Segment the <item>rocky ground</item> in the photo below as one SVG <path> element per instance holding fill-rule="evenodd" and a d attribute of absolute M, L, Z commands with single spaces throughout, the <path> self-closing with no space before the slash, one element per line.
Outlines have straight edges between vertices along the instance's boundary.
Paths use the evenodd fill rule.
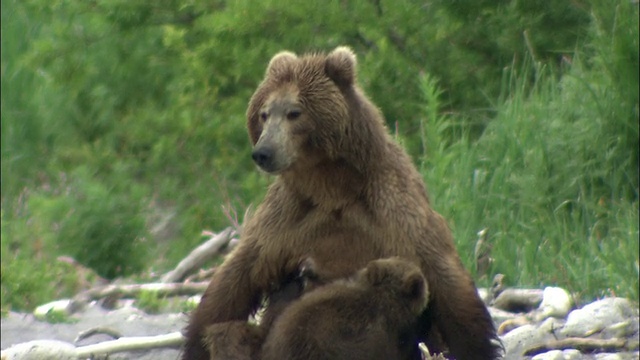
<path fill-rule="evenodd" d="M 188 318 L 183 314 L 168 314 L 150 315 L 133 307 L 126 307 L 116 310 L 106 310 L 98 306 L 91 306 L 81 313 L 74 314 L 72 318 L 75 322 L 53 324 L 38 320 L 31 314 L 11 313 L 1 320 L 1 346 L 3 350 L 13 345 L 34 340 L 58 340 L 73 344 L 75 339 L 81 332 L 98 327 L 111 329 L 123 336 L 139 336 L 160 335 L 182 330 Z M 124 352 L 110 355 L 108 359 L 175 360 L 179 358 L 179 348 L 169 348 L 155 349 L 142 352 Z M 110 335 L 97 334 L 79 342 L 75 345 L 79 346 L 114 340 Z"/>
<path fill-rule="evenodd" d="M 574 310 L 562 317 L 549 317 L 518 326 L 507 332 L 501 338 L 506 350 L 506 360 L 515 359 L 549 360 L 598 359 L 606 360 L 638 359 L 639 328 L 638 305 L 624 298 L 606 298 L 586 305 L 579 309 Z"/>
<path fill-rule="evenodd" d="M 527 304 L 514 307 L 513 300 L 507 305 L 498 298 L 492 301 L 491 313 L 499 329 L 506 352 L 506 359 L 558 360 L 563 359 L 638 359 L 639 314 L 638 304 L 623 298 L 605 298 L 575 309 L 567 303 L 569 296 L 562 290 L 548 291 L 544 290 L 529 292 L 526 297 L 537 306 L 532 309 L 526 309 Z M 181 330 L 188 320 L 184 314 L 174 313 L 151 315 L 133 307 L 131 301 L 122 302 L 117 310 L 106 310 L 95 301 L 81 311 L 71 315 L 72 323 L 58 323 L 54 324 L 39 320 L 32 314 L 11 313 L 1 320 L 1 345 L 4 359 L 28 359 L 24 355 L 14 356 L 5 350 L 14 345 L 35 340 L 58 340 L 77 347 L 112 340 L 110 336 L 103 334 L 91 336 L 77 343 L 73 342 L 81 332 L 97 327 L 118 333 L 123 337 L 167 334 Z M 174 347 L 133 352 L 121 352 L 109 355 L 108 359 L 159 359 L 174 360 L 179 358 L 179 347 Z M 61 355 L 49 358 L 62 359 Z M 42 359 L 41 355 L 32 358 Z M 520 312 L 512 310 L 518 307 Z"/>

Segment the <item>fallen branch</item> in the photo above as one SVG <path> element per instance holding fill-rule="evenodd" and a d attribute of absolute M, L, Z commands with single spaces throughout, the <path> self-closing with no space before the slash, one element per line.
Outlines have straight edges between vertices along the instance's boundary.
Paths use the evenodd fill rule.
<path fill-rule="evenodd" d="M 107 341 L 96 344 L 76 348 L 78 356 L 86 358 L 91 356 L 112 354 L 119 352 L 139 350 L 145 350 L 157 348 L 178 347 L 183 344 L 184 338 L 180 331 L 167 334 L 154 336 L 127 337 L 123 337 L 115 340 Z"/>
<path fill-rule="evenodd" d="M 109 285 L 93 288 L 80 293 L 74 297 L 69 306 L 68 311 L 72 313 L 81 308 L 91 301 L 101 299 L 111 298 L 116 300 L 125 297 L 136 297 L 141 291 L 151 291 L 155 292 L 160 296 L 169 296 L 192 295 L 203 293 L 206 288 L 208 283 L 204 282 L 192 283 L 177 283 L 182 280 L 195 269 L 200 267 L 207 261 L 213 258 L 220 249 L 227 244 L 238 233 L 230 227 L 217 234 L 210 234 L 213 236 L 209 240 L 199 246 L 180 262 L 176 268 L 163 276 L 160 283 L 124 285 Z"/>
<path fill-rule="evenodd" d="M 218 268 L 214 268 L 203 270 L 205 269 L 198 271 L 198 272 L 187 277 L 184 281 L 188 283 L 193 282 L 209 281 L 210 279 L 217 269 Z"/>
<path fill-rule="evenodd" d="M 627 340 L 615 338 L 613 339 L 602 339 L 580 338 L 568 338 L 564 339 L 550 341 L 536 346 L 529 349 L 524 352 L 524 355 L 531 356 L 550 351 L 555 350 L 577 349 L 583 353 L 587 353 L 600 351 L 605 352 L 629 350 L 627 346 Z"/>
<path fill-rule="evenodd" d="M 155 283 L 139 284 L 117 285 L 114 284 L 85 291 L 82 293 L 89 298 L 95 300 L 113 295 L 118 295 L 122 298 L 133 298 L 138 296 L 140 292 L 147 291 L 157 293 L 158 296 L 188 296 L 203 293 L 209 282 L 198 282 L 196 283 Z"/>
<path fill-rule="evenodd" d="M 218 253 L 220 249 L 230 241 L 237 233 L 233 228 L 229 227 L 217 234 L 212 234 L 213 236 L 207 241 L 196 248 L 185 258 L 178 264 L 176 268 L 163 276 L 160 282 L 167 283 L 171 283 L 181 281 L 189 274 L 203 265 L 206 261 L 210 260 Z"/>
<path fill-rule="evenodd" d="M 100 334 L 108 335 L 114 339 L 118 339 L 122 337 L 121 333 L 115 329 L 104 327 L 96 327 L 80 332 L 74 341 L 76 344 L 81 341 L 95 335 Z"/>
<path fill-rule="evenodd" d="M 199 282 L 195 283 L 159 283 L 139 284 L 117 285 L 113 284 L 95 288 L 83 292 L 77 295 L 73 298 L 69 306 L 72 310 L 80 308 L 79 304 L 86 304 L 91 301 L 109 297 L 126 298 L 134 298 L 144 291 L 155 292 L 159 296 L 189 296 L 203 293 L 208 286 L 208 282 Z"/>

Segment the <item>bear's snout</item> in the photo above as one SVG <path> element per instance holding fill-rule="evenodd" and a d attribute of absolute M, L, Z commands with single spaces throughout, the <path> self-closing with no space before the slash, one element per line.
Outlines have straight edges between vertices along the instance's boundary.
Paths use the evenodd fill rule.
<path fill-rule="evenodd" d="M 257 165 L 264 170 L 268 172 L 273 169 L 274 150 L 270 148 L 264 147 L 260 147 L 255 149 L 252 153 L 252 158 Z"/>

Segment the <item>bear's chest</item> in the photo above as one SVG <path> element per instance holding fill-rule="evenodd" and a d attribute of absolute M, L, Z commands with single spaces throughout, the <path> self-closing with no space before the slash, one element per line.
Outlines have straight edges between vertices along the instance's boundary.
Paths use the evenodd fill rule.
<path fill-rule="evenodd" d="M 312 258 L 319 268 L 327 271 L 322 277 L 328 280 L 349 276 L 366 265 L 370 260 L 395 256 L 412 257 L 415 253 L 414 244 L 408 238 L 398 217 L 381 216 L 365 204 L 352 203 L 346 206 L 327 208 L 309 205 L 299 206 L 293 211 L 280 212 L 288 215 L 261 227 L 261 234 L 257 237 L 260 250 L 261 264 L 271 264 L 267 270 L 275 275 L 296 272 L 301 261 L 307 258 Z"/>
<path fill-rule="evenodd" d="M 313 258 L 320 269 L 324 269 L 328 272 L 322 276 L 326 279 L 332 279 L 348 276 L 357 270 L 365 266 L 369 261 L 385 256 L 385 229 L 381 228 L 361 206 L 353 206 L 329 210 L 317 209 L 308 213 L 297 225 L 293 225 L 288 231 L 290 238 L 296 244 L 291 248 L 296 249 L 296 253 L 291 255 L 295 258 Z"/>

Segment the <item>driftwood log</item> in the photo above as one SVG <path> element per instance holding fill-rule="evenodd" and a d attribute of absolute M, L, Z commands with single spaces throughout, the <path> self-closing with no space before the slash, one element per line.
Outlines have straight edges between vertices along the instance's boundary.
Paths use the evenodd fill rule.
<path fill-rule="evenodd" d="M 503 289 L 490 305 L 496 308 L 510 312 L 517 313 L 527 313 L 537 308 L 543 300 L 543 289 Z"/>
<path fill-rule="evenodd" d="M 235 229 L 229 227 L 217 234 L 212 234 L 211 238 L 196 248 L 178 264 L 176 268 L 163 276 L 160 282 L 167 283 L 171 283 L 183 280 L 185 277 L 199 268 L 206 262 L 214 258 L 215 255 L 219 253 L 220 249 L 229 243 L 229 241 L 238 234 Z"/>

